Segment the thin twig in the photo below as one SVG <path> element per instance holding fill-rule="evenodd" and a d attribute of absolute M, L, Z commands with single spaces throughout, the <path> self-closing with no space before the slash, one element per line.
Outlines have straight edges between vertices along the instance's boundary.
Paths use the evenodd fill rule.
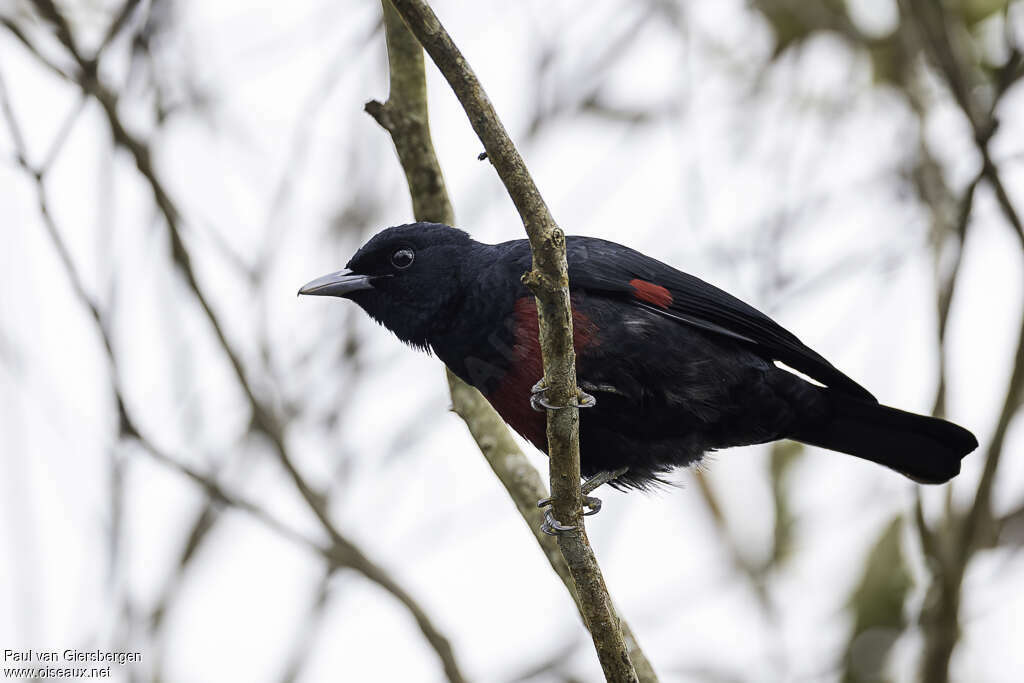
<path fill-rule="evenodd" d="M 998 123 L 994 111 L 1001 97 L 1012 84 L 1022 76 L 1017 59 L 1013 55 L 1007 61 L 1004 73 L 997 75 L 993 96 L 989 108 L 980 106 L 974 94 L 974 84 L 947 26 L 946 15 L 947 10 L 940 4 L 927 0 L 901 0 L 904 14 L 913 21 L 921 36 L 921 42 L 944 78 L 954 99 L 971 126 L 976 147 L 982 158 L 982 173 L 992 188 L 1002 212 L 1024 248 L 1024 225 L 1007 192 L 998 168 L 991 156 L 989 144 L 997 129 Z"/>
<path fill-rule="evenodd" d="M 969 563 L 977 549 L 987 546 L 998 532 L 998 525 L 992 518 L 991 495 L 1010 422 L 1020 409 L 1024 388 L 1024 319 L 1022 315 L 1012 373 L 990 443 L 985 451 L 984 467 L 972 503 L 965 513 L 958 512 L 947 497 L 946 538 L 940 538 L 927 527 L 918 501 L 915 518 L 934 574 L 921 618 L 925 638 L 921 667 L 921 679 L 940 683 L 949 679 L 949 663 L 959 635 L 959 611 L 963 581 Z M 942 5 L 922 0 L 899 0 L 904 22 L 915 30 L 907 33 L 908 41 L 921 47 L 936 67 L 971 128 L 982 163 L 977 176 L 967 187 L 960 201 L 956 228 L 959 250 L 949 276 L 940 283 L 938 299 L 940 354 L 944 354 L 950 307 L 959 277 L 963 249 L 978 183 L 983 179 L 991 186 L 1004 216 L 1024 248 L 1024 225 L 1005 188 L 999 170 L 991 156 L 989 144 L 997 129 L 996 108 L 1010 85 L 1021 77 L 1019 55 L 1011 45 L 1011 58 L 994 78 L 991 99 L 985 106 L 978 99 L 978 76 L 951 31 L 948 12 Z M 945 402 L 945 365 L 943 361 L 940 366 L 940 382 L 935 401 L 936 412 L 943 412 Z"/>
<path fill-rule="evenodd" d="M 0 25 L 9 31 L 15 38 L 24 47 L 44 66 L 63 80 L 68 81 L 73 81 L 71 75 L 58 65 L 45 58 L 40 50 L 21 28 L 18 24 L 5 16 L 0 16 Z"/>
<path fill-rule="evenodd" d="M 18 152 L 23 168 L 35 181 L 38 209 L 47 233 L 68 278 L 75 296 L 88 312 L 99 334 L 110 369 L 111 393 L 119 413 L 119 435 L 123 440 L 136 442 L 157 461 L 179 472 L 201 487 L 210 497 L 247 513 L 282 536 L 326 555 L 328 550 L 270 516 L 267 512 L 258 506 L 226 492 L 214 479 L 173 457 L 158 447 L 139 430 L 126 409 L 121 385 L 117 359 L 106 322 L 98 306 L 86 291 L 74 262 L 52 215 L 46 196 L 44 174 L 30 165 L 25 156 L 25 148 L 19 147 Z M 17 123 L 13 117 L 3 80 L 0 77 L 0 106 L 14 138 L 20 140 Z"/>
<path fill-rule="evenodd" d="M 129 20 L 137 7 L 141 4 L 141 0 L 125 0 L 118 12 L 115 14 L 97 50 L 97 54 L 102 53 L 117 37 L 129 22 Z"/>
<path fill-rule="evenodd" d="M 339 531 L 330 518 L 326 500 L 308 484 L 296 467 L 285 443 L 284 426 L 271 409 L 260 402 L 247 377 L 240 356 L 227 339 L 220 322 L 196 278 L 189 253 L 181 236 L 181 220 L 179 211 L 157 175 L 153 165 L 149 146 L 129 132 L 119 115 L 117 96 L 98 79 L 96 61 L 85 57 L 79 49 L 69 23 L 51 0 L 32 0 L 39 14 L 54 25 L 58 39 L 81 70 L 74 80 L 85 95 L 93 98 L 101 105 L 116 145 L 128 151 L 153 194 L 154 200 L 167 226 L 171 244 L 172 260 L 181 273 L 212 328 L 219 344 L 228 358 L 252 411 L 252 429 L 263 433 L 269 440 L 278 459 L 302 497 L 329 537 L 331 544 L 320 553 L 334 566 L 354 569 L 393 594 L 413 615 L 425 637 L 438 656 L 449 680 L 458 683 L 464 680 L 448 641 L 433 624 L 422 608 L 379 566 L 374 563 L 350 540 Z M 72 277 L 73 284 L 80 299 L 89 309 L 100 330 L 109 355 L 113 354 L 102 316 L 77 279 Z M 116 396 L 123 434 L 138 438 L 138 431 L 131 422 L 118 389 Z M 36 179 L 42 192 L 42 173 L 25 162 L 25 166 Z M 59 72 L 42 54 L 30 47 L 34 56 L 46 65 Z M 62 256 L 66 270 L 74 266 L 65 250 Z M 154 450 L 153 456 L 172 464 L 176 461 L 163 458 L 159 450 Z M 211 496 L 222 495 L 223 491 L 207 489 Z M 45 209 L 45 193 L 42 193 L 41 210 Z M 195 473 L 190 470 L 182 471 L 191 477 Z M 24 160 L 25 152 L 19 152 L 19 158 Z M 192 477 L 202 485 L 204 479 Z M 44 222 L 49 214 L 44 210 Z"/>
<path fill-rule="evenodd" d="M 561 579 L 575 602 L 585 623 L 585 617 L 571 572 L 554 538 L 539 531 L 544 519 L 542 511 L 536 506 L 536 501 L 548 497 L 549 493 L 540 474 L 524 454 L 499 416 L 478 391 L 447 371 L 451 393 L 453 410 L 463 419 L 486 460 L 509 494 L 557 576 Z M 652 665 L 641 648 L 627 621 L 620 617 L 619 621 L 631 660 L 641 683 L 655 683 L 659 680 Z"/>

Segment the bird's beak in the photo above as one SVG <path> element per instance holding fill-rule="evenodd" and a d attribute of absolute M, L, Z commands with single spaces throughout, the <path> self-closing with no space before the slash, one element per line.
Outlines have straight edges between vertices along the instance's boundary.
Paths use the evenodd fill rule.
<path fill-rule="evenodd" d="M 347 268 L 316 279 L 306 284 L 298 291 L 299 295 L 333 296 L 344 297 L 352 292 L 361 290 L 372 289 L 371 277 L 353 273 Z"/>

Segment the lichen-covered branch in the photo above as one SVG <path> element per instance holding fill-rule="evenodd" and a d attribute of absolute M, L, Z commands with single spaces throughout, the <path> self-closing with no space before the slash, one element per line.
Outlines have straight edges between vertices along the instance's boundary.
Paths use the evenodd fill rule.
<path fill-rule="evenodd" d="M 429 136 L 421 53 L 411 49 L 410 37 L 402 33 L 391 8 L 397 11 L 447 79 L 462 104 L 487 153 L 519 211 L 531 243 L 534 267 L 523 279 L 537 297 L 542 351 L 550 400 L 568 406 L 577 396 L 564 234 L 559 230 L 524 164 L 477 79 L 427 3 L 397 0 L 390 6 L 385 2 L 385 22 L 391 66 L 391 90 L 387 103 L 369 102 L 366 110 L 391 133 L 410 186 L 417 218 L 451 223 L 451 204 L 439 197 L 444 187 L 434 156 Z M 606 677 L 610 680 L 637 680 L 623 633 L 583 526 L 580 485 L 578 426 L 578 409 L 574 407 L 548 412 L 548 440 L 555 514 L 562 522 L 577 525 L 578 532 L 560 535 L 558 543 L 575 586 L 574 596 L 591 633 Z M 454 404 L 472 430 L 476 419 L 490 420 L 494 428 L 501 424 L 483 405 L 479 395 L 455 381 L 451 383 Z M 473 433 L 486 456 L 503 438 L 515 447 L 503 426 L 487 434 Z M 536 510 L 526 511 L 534 502 L 525 498 L 526 490 L 512 495 L 525 518 L 536 528 L 539 521 Z M 505 485 L 511 492 L 523 482 L 511 476 Z M 398 67 L 395 59 L 402 59 L 409 70 Z M 510 472 L 500 462 L 495 472 Z M 424 196 L 418 197 L 420 181 L 424 183 Z M 399 139 L 409 133 L 408 144 Z M 542 542 L 551 559 L 548 543 Z"/>

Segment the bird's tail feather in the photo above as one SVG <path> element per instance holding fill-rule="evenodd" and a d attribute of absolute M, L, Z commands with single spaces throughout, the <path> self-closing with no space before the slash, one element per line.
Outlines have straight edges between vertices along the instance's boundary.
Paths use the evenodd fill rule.
<path fill-rule="evenodd" d="M 961 459 L 979 445 L 973 434 L 960 426 L 941 419 L 919 415 L 825 390 L 819 390 L 829 405 L 827 416 L 798 425 L 789 438 L 809 444 L 845 453 L 884 465 L 920 483 L 944 483 L 959 473 Z"/>

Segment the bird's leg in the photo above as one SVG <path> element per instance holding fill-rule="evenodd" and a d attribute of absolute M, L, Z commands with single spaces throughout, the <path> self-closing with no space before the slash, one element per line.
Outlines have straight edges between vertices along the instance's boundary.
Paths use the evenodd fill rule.
<path fill-rule="evenodd" d="M 624 467 L 613 471 L 607 470 L 599 472 L 591 477 L 587 478 L 581 485 L 581 492 L 583 495 L 583 505 L 592 509 L 584 513 L 588 516 L 595 514 L 601 509 L 602 503 L 600 499 L 587 495 L 597 488 L 620 477 L 628 471 L 628 467 Z M 542 508 L 552 505 L 552 498 L 549 497 L 538 501 L 538 507 Z"/>
<path fill-rule="evenodd" d="M 583 513 L 586 517 L 599 513 L 603 503 L 599 498 L 587 495 L 597 488 L 620 477 L 628 471 L 628 466 L 612 471 L 604 470 L 585 480 L 581 486 L 582 500 L 583 505 L 589 509 Z M 575 526 L 565 526 L 560 523 L 554 517 L 549 507 L 553 499 L 549 497 L 538 501 L 538 507 L 543 508 L 548 507 L 545 513 L 545 521 L 540 530 L 549 535 L 558 535 L 565 531 L 574 530 Z"/>
<path fill-rule="evenodd" d="M 546 395 L 548 388 L 545 379 L 542 377 L 531 389 L 530 403 L 532 408 L 539 412 L 543 412 L 548 409 L 555 410 L 559 410 L 564 409 L 573 405 L 578 408 L 589 408 L 596 405 L 596 398 L 592 395 L 587 393 L 581 389 L 577 388 L 577 396 L 573 404 L 561 406 L 552 404 L 547 400 Z"/>
<path fill-rule="evenodd" d="M 548 387 L 543 376 L 531 389 L 530 403 L 532 408 L 540 413 L 546 410 L 559 410 L 570 406 L 560 406 L 552 404 L 545 398 Z M 565 532 L 575 530 L 575 526 L 561 524 L 554 516 L 550 508 L 545 511 L 545 520 L 540 529 L 544 533 L 550 535 L 559 535 Z M 611 480 L 625 472 L 624 469 L 609 477 L 598 481 L 584 491 L 583 504 L 590 509 L 583 514 L 588 515 L 594 514 L 600 510 L 602 504 L 599 499 L 585 495 L 601 484 Z M 588 408 L 596 405 L 596 398 L 577 387 L 577 395 L 573 403 L 578 408 Z M 547 498 L 538 503 L 538 507 L 547 507 L 551 505 L 551 499 Z M 611 473 L 603 472 L 585 482 L 584 487 L 602 475 L 610 475 Z"/>
<path fill-rule="evenodd" d="M 618 469 L 609 471 L 609 470 L 602 471 L 587 479 L 582 483 L 581 490 L 584 495 L 588 494 L 600 486 L 615 480 L 622 476 L 628 471 L 629 467 L 623 467 Z"/>

